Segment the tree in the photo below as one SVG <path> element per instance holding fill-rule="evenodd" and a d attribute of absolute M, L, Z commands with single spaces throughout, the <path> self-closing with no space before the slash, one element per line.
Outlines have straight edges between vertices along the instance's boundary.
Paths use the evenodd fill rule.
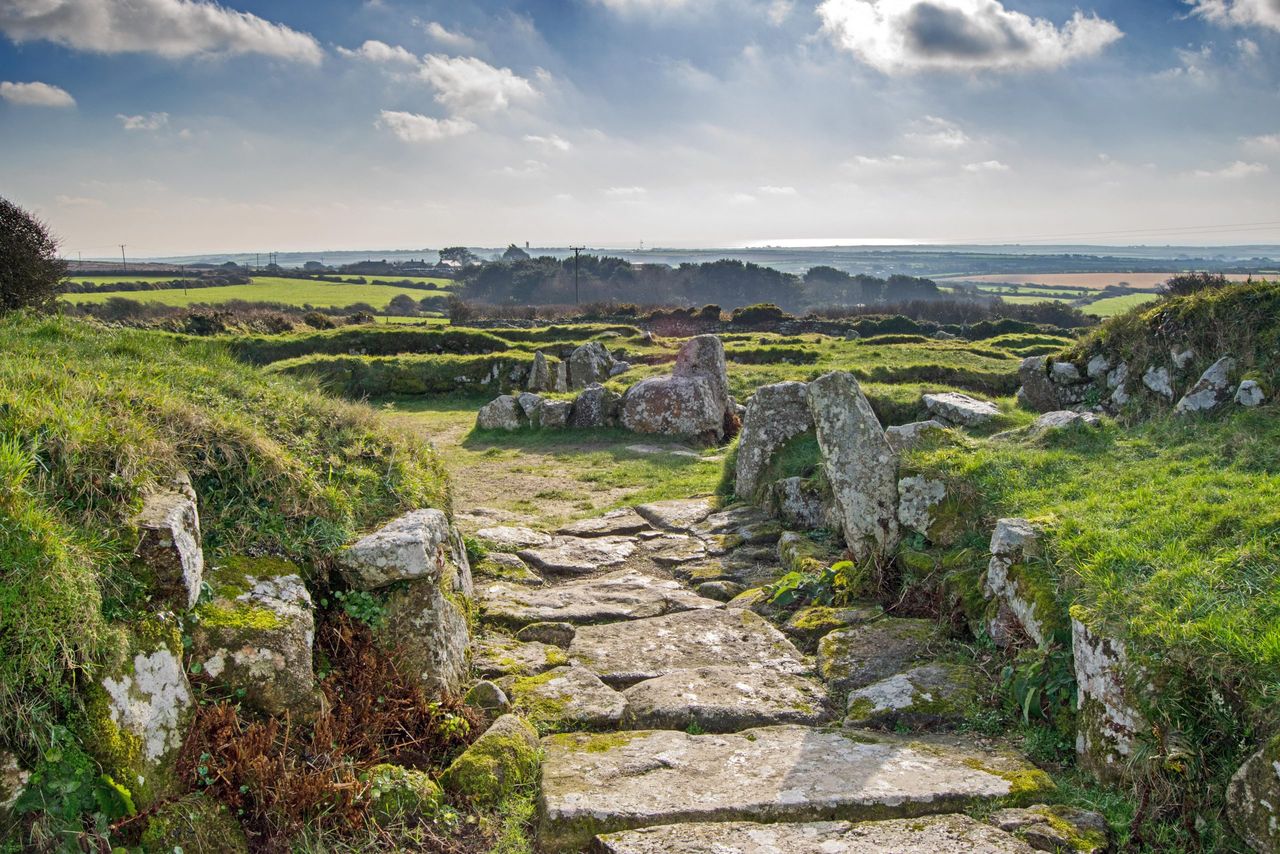
<path fill-rule="evenodd" d="M 57 257 L 58 244 L 45 225 L 28 212 L 5 199 L 0 197 L 0 314 L 27 307 L 44 308 L 51 306 L 58 292 L 59 284 L 67 272 L 67 264 Z"/>
<path fill-rule="evenodd" d="M 477 262 L 480 259 L 475 254 L 465 247 L 459 246 L 447 247 L 440 250 L 439 254 L 441 262 L 455 262 L 464 266 Z"/>
<path fill-rule="evenodd" d="M 524 261 L 529 261 L 531 257 L 528 252 L 513 243 L 509 245 L 500 259 L 505 262 Z"/>
<path fill-rule="evenodd" d="M 1206 272 L 1193 272 L 1173 276 L 1158 288 L 1161 293 L 1168 296 L 1183 296 L 1206 290 L 1223 288 L 1231 284 L 1224 274 L 1213 274 Z"/>
<path fill-rule="evenodd" d="M 419 305 L 417 300 L 406 294 L 398 294 L 392 297 L 387 306 L 387 313 L 392 315 L 401 316 L 416 316 L 419 312 Z"/>

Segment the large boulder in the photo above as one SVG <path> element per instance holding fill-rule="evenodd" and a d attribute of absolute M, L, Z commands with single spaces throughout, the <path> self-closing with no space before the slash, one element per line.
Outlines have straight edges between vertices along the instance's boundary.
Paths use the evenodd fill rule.
<path fill-rule="evenodd" d="M 362 538 L 339 554 L 339 562 L 344 578 L 353 589 L 370 590 L 401 581 L 424 580 L 438 583 L 445 578 L 460 591 L 469 595 L 471 591 L 471 573 L 462 539 L 442 511 L 434 509 L 419 509 L 400 516 L 377 531 Z"/>
<path fill-rule="evenodd" d="M 716 335 L 698 335 L 685 342 L 679 350 L 673 372 L 673 376 L 701 379 L 711 384 L 716 395 L 725 400 L 727 404 L 732 402 L 728 390 L 727 366 L 722 342 Z"/>
<path fill-rule="evenodd" d="M 1130 666 L 1123 642 L 1090 627 L 1072 617 L 1072 641 L 1078 692 L 1077 737 L 1076 744 L 1078 764 L 1104 782 L 1122 781 L 1127 775 L 1127 760 L 1134 752 L 1136 735 L 1147 726 L 1131 697 Z"/>
<path fill-rule="evenodd" d="M 1259 383 L 1255 380 L 1249 379 L 1241 382 L 1234 397 L 1236 403 L 1249 408 L 1261 405 L 1265 399 L 1265 393 Z"/>
<path fill-rule="evenodd" d="M 545 429 L 562 429 L 568 426 L 572 411 L 573 405 L 571 401 L 563 400 L 545 400 L 540 409 L 540 426 Z"/>
<path fill-rule="evenodd" d="M 241 692 L 248 704 L 269 715 L 307 718 L 319 710 L 320 698 L 312 662 L 315 623 L 310 596 L 295 565 L 277 558 L 234 558 L 215 568 L 208 578 L 214 597 L 195 609 L 196 621 L 192 631 L 192 659 L 204 676 L 228 691 Z"/>
<path fill-rule="evenodd" d="M 1198 381 L 1176 404 L 1175 411 L 1180 414 L 1210 411 L 1231 400 L 1235 387 L 1231 380 L 1231 376 L 1236 364 L 1235 360 L 1228 356 L 1218 360 L 1205 371 Z"/>
<path fill-rule="evenodd" d="M 374 639 L 383 649 L 395 654 L 401 667 L 419 680 L 428 694 L 433 697 L 458 694 L 466 679 L 469 666 L 470 629 L 467 615 L 470 607 L 465 596 L 455 584 L 426 581 L 415 581 L 396 588 L 387 596 L 384 617 L 374 633 Z"/>
<path fill-rule="evenodd" d="M 613 358 L 605 346 L 599 342 L 593 341 L 581 345 L 574 350 L 568 361 L 568 375 L 570 387 L 574 389 L 583 389 L 594 384 L 600 384 L 609 379 L 614 362 Z"/>
<path fill-rule="evenodd" d="M 1269 854 L 1280 850 L 1280 736 L 1277 736 L 1245 762 L 1232 778 L 1227 790 L 1227 815 L 1234 830 L 1257 854 Z"/>
<path fill-rule="evenodd" d="M 570 427 L 582 429 L 609 427 L 616 423 L 620 397 L 616 392 L 596 384 L 587 387 L 575 398 L 568 421 Z"/>
<path fill-rule="evenodd" d="M 175 489 L 147 495 L 142 509 L 133 522 L 138 534 L 138 541 L 135 551 L 142 575 L 146 577 L 157 602 L 166 604 L 178 610 L 187 610 L 194 605 L 200 593 L 204 567 L 199 517 L 194 497 Z"/>
<path fill-rule="evenodd" d="M 668 435 L 716 442 L 724 436 L 725 402 L 712 384 L 703 379 L 694 377 L 665 376 L 645 379 L 628 389 L 622 400 L 621 423 L 627 429 L 635 433 Z"/>
<path fill-rule="evenodd" d="M 180 790 L 175 770 L 180 748 L 194 712 L 194 698 L 183 663 L 181 630 L 172 615 L 148 619 L 123 630 L 120 654 L 102 670 L 87 692 L 86 715 L 90 731 L 86 743 L 107 772 L 132 791 L 138 807 L 144 808 Z"/>
<path fill-rule="evenodd" d="M 736 492 L 740 497 L 750 500 L 756 496 L 761 477 L 776 452 L 792 438 L 813 429 L 813 419 L 808 406 L 807 385 L 800 382 L 784 382 L 760 387 L 748 403 L 740 434 L 736 466 Z"/>
<path fill-rule="evenodd" d="M 546 357 L 542 351 L 536 351 L 526 388 L 530 392 L 546 392 L 554 390 L 554 379 L 552 370 Z"/>
<path fill-rule="evenodd" d="M 524 414 L 516 397 L 511 395 L 501 395 L 480 409 L 477 416 L 477 425 L 478 429 L 512 431 L 520 429 L 526 423 L 522 420 Z"/>
<path fill-rule="evenodd" d="M 931 419 L 925 421 L 915 422 L 886 428 L 886 434 L 890 444 L 894 451 L 900 454 L 916 447 L 928 437 L 939 435 L 948 428 L 940 421 Z"/>
<path fill-rule="evenodd" d="M 858 559 L 889 552 L 896 543 L 898 536 L 897 508 L 898 502 L 896 457 L 876 416 L 855 378 L 847 372 L 832 372 L 809 383 L 808 397 L 824 469 L 831 487 L 837 512 L 847 546 Z"/>

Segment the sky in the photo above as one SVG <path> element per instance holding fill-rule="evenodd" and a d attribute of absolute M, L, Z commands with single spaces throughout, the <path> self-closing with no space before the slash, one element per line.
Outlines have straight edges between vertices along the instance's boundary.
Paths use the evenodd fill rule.
<path fill-rule="evenodd" d="M 884 241 L 1197 244 L 1280 243 L 1280 0 L 717 0 L 225 0 L 0 0 L 0 192 L 50 223 L 68 256 L 110 257 L 125 243 L 131 257 L 238 251 L 539 245 L 722 247 L 768 243 Z"/>

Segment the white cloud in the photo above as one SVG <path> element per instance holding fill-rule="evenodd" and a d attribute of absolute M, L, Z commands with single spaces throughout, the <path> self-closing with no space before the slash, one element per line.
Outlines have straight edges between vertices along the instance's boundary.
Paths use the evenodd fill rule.
<path fill-rule="evenodd" d="M 959 125 L 943 118 L 932 116 L 926 116 L 915 124 L 916 129 L 906 134 L 907 138 L 935 148 L 959 148 L 965 146 L 971 141 L 969 137 Z"/>
<path fill-rule="evenodd" d="M 604 194 L 612 197 L 621 198 L 636 198 L 641 197 L 647 194 L 647 189 L 639 186 L 615 186 L 607 189 Z"/>
<path fill-rule="evenodd" d="M 121 121 L 123 128 L 127 131 L 147 131 L 152 132 L 160 130 L 167 126 L 169 122 L 169 114 L 165 112 L 153 112 L 153 113 L 130 116 L 122 114 L 117 114 L 117 119 Z"/>
<path fill-rule="evenodd" d="M 1280 152 L 1280 133 L 1261 135 L 1241 138 L 1241 142 L 1246 148 L 1266 152 Z"/>
<path fill-rule="evenodd" d="M 753 204 L 757 202 L 757 198 L 753 194 L 740 192 L 732 194 L 729 198 L 729 202 L 736 205 L 749 204 Z"/>
<path fill-rule="evenodd" d="M 1254 175 L 1265 173 L 1269 171 L 1268 167 L 1264 164 L 1238 160 L 1219 169 L 1205 170 L 1195 170 L 1192 174 L 1199 178 L 1226 179 L 1240 179 Z"/>
<path fill-rule="evenodd" d="M 341 55 L 379 64 L 416 66 L 419 62 L 417 56 L 408 50 L 400 46 L 393 46 L 377 40 L 367 40 L 356 50 L 339 47 L 338 51 Z"/>
<path fill-rule="evenodd" d="M 535 99 L 539 94 L 530 81 L 513 73 L 509 68 L 497 68 L 475 57 L 452 57 L 436 54 L 425 56 L 419 76 L 436 90 L 435 100 L 453 111 L 463 113 L 476 113 L 491 112 L 508 108 L 512 103 Z"/>
<path fill-rule="evenodd" d="M 899 168 L 914 165 L 914 161 L 902 155 L 895 154 L 882 157 L 877 157 L 862 155 L 856 155 L 854 159 L 846 165 L 854 168 L 870 170 L 880 170 L 888 168 Z"/>
<path fill-rule="evenodd" d="M 966 172 L 975 173 L 1004 172 L 1010 171 L 1010 166 L 998 160 L 992 160 L 970 163 L 963 167 Z"/>
<path fill-rule="evenodd" d="M 0 0 L 0 30 L 15 42 L 46 40 L 79 50 L 101 53 L 151 53 L 170 58 L 198 55 L 233 55 L 256 54 L 317 65 L 322 59 L 324 51 L 312 36 L 256 16 L 200 0 L 71 0 Z"/>
<path fill-rule="evenodd" d="M 476 125 L 469 120 L 456 118 L 438 119 L 408 112 L 383 110 L 375 126 L 388 131 L 404 142 L 415 143 L 433 142 L 468 134 L 476 129 Z"/>
<path fill-rule="evenodd" d="M 765 195 L 778 196 L 794 196 L 798 195 L 798 191 L 793 186 L 785 186 L 765 185 L 757 188 L 758 192 Z"/>
<path fill-rule="evenodd" d="M 58 108 L 76 107 L 75 99 L 65 90 L 57 86 L 40 82 L 18 82 L 2 81 L 0 85 L 0 99 L 15 105 Z"/>
<path fill-rule="evenodd" d="M 1071 61 L 1096 55 L 1124 35 L 1113 22 L 1076 11 L 1070 21 L 1060 27 L 1048 20 L 1008 9 L 998 0 L 824 0 L 817 9 L 825 31 L 837 45 L 885 74 L 931 70 L 1005 70 L 1059 67 Z"/>
<path fill-rule="evenodd" d="M 91 197 L 64 195 L 60 194 L 55 197 L 55 201 L 60 207 L 69 208 L 100 208 L 105 207 L 105 202 L 100 199 Z"/>
<path fill-rule="evenodd" d="M 1185 0 L 1192 8 L 1192 14 L 1200 16 L 1216 24 L 1242 26 L 1261 26 L 1280 31 L 1280 0 Z"/>
<path fill-rule="evenodd" d="M 793 0 L 772 0 L 768 8 L 767 14 L 772 24 L 776 26 L 781 26 L 790 16 L 794 9 L 794 4 Z"/>
<path fill-rule="evenodd" d="M 1260 54 L 1260 48 L 1256 41 L 1248 38 L 1241 38 L 1236 41 L 1236 46 L 1243 58 L 1249 60 L 1256 59 Z"/>
<path fill-rule="evenodd" d="M 471 51 L 477 47 L 476 41 L 462 33 L 449 30 L 438 22 L 433 21 L 422 25 L 428 36 L 438 43 L 447 47 L 462 51 Z"/>
<path fill-rule="evenodd" d="M 1179 65 L 1156 74 L 1158 78 L 1169 80 L 1186 80 L 1198 83 L 1203 83 L 1209 80 L 1214 70 L 1213 55 L 1213 47 L 1209 44 L 1204 44 L 1197 50 L 1179 48 L 1175 51 L 1179 60 Z"/>
<path fill-rule="evenodd" d="M 612 11 L 624 14 L 639 13 L 662 13 L 681 9 L 692 4 L 690 0 L 592 0 L 598 5 L 606 7 Z"/>
<path fill-rule="evenodd" d="M 548 167 L 546 163 L 534 159 L 530 159 L 517 166 L 508 165 L 499 170 L 497 170 L 499 174 L 510 177 L 531 177 L 544 173 Z"/>
<path fill-rule="evenodd" d="M 545 135 L 534 135 L 530 134 L 523 137 L 524 141 L 541 147 L 550 151 L 567 152 L 573 149 L 573 144 L 556 134 Z"/>

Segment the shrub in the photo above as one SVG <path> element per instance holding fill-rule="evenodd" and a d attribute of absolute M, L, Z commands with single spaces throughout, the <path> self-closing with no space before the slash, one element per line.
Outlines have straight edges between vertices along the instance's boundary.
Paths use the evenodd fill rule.
<path fill-rule="evenodd" d="M 733 326 L 754 326 L 775 324 L 789 317 L 781 308 L 774 304 L 766 303 L 761 303 L 735 309 L 732 313 L 730 321 Z"/>
<path fill-rule="evenodd" d="M 1184 296 L 1204 290 L 1223 288 L 1230 284 L 1225 275 L 1202 272 L 1175 275 L 1158 288 L 1161 293 L 1172 296 Z"/>
<path fill-rule="evenodd" d="M 331 318 L 324 314 L 317 311 L 311 311 L 303 315 L 303 322 L 316 329 L 322 330 L 335 329 L 337 324 Z"/>
<path fill-rule="evenodd" d="M 0 314 L 27 307 L 46 308 L 54 302 L 61 281 L 67 270 L 67 265 L 57 257 L 57 242 L 49 232 L 46 226 L 29 213 L 5 199 L 0 197 Z"/>

